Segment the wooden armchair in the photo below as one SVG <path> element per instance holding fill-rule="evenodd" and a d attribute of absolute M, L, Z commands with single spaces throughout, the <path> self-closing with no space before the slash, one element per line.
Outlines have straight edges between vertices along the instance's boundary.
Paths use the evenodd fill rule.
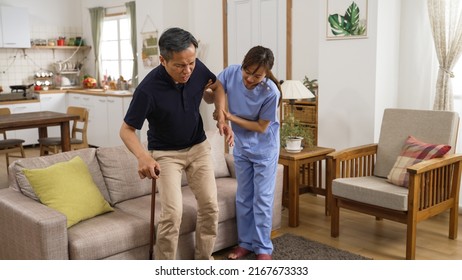
<path fill-rule="evenodd" d="M 449 228 L 449 239 L 456 239 L 458 227 L 458 210 L 462 155 L 454 154 L 457 139 L 459 120 L 458 114 L 454 112 L 398 109 L 385 109 L 378 144 L 370 144 L 331 153 L 327 157 L 327 188 L 329 188 L 331 217 L 331 237 L 339 237 L 340 208 L 343 208 L 375 216 L 377 220 L 387 219 L 402 223 L 407 225 L 406 250 L 406 259 L 415 259 L 416 235 L 416 227 L 417 223 L 448 210 L 450 215 Z M 444 157 L 426 160 L 408 167 L 409 181 L 407 188 L 389 183 L 387 177 L 400 153 L 405 141 L 409 134 L 427 143 L 451 145 L 451 150 Z"/>

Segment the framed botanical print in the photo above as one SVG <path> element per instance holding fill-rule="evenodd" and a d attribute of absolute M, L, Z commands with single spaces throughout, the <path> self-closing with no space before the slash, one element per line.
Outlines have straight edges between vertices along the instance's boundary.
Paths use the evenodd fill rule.
<path fill-rule="evenodd" d="M 350 39 L 367 38 L 368 8 L 368 0 L 327 0 L 326 29 L 326 37 L 328 40 L 339 39 Z"/>

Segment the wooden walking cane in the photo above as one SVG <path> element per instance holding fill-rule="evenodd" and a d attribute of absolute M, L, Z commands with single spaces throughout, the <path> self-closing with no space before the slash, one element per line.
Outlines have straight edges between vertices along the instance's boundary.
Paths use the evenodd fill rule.
<path fill-rule="evenodd" d="M 152 185 L 151 204 L 151 209 L 150 228 L 150 236 L 149 255 L 149 259 L 152 260 L 153 258 L 153 246 L 155 245 L 154 232 L 154 228 L 155 210 L 155 206 L 156 186 L 156 179 L 152 177 Z M 155 169 L 156 175 L 159 175 L 159 171 Z"/>

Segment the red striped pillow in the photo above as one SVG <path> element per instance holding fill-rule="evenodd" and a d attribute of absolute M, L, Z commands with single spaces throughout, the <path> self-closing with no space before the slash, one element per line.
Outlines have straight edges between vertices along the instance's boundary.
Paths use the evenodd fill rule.
<path fill-rule="evenodd" d="M 387 181 L 393 184 L 404 187 L 408 187 L 409 175 L 407 172 L 406 168 L 421 161 L 444 156 L 451 148 L 451 146 L 442 144 L 431 144 L 422 142 L 418 140 L 412 136 L 409 136 L 406 141 L 403 147 L 401 152 L 396 161 L 387 178 Z"/>

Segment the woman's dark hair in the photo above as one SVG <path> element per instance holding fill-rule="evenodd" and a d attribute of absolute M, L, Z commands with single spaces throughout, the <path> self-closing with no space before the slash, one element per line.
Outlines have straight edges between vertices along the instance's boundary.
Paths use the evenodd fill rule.
<path fill-rule="evenodd" d="M 257 65 L 256 69 L 255 69 L 253 74 L 259 70 L 262 66 L 266 72 L 266 77 L 273 81 L 279 90 L 280 94 L 280 97 L 278 105 L 280 104 L 282 97 L 282 93 L 279 81 L 275 77 L 271 70 L 274 64 L 274 56 L 272 51 L 268 48 L 261 46 L 255 46 L 248 51 L 243 60 L 242 65 L 242 69 L 246 69 L 251 66 Z"/>
<path fill-rule="evenodd" d="M 183 51 L 191 46 L 192 43 L 197 50 L 198 46 L 198 42 L 193 35 L 189 32 L 180 28 L 175 27 L 165 30 L 159 39 L 159 46 L 160 54 L 164 59 L 168 61 L 173 57 L 173 53 Z"/>

